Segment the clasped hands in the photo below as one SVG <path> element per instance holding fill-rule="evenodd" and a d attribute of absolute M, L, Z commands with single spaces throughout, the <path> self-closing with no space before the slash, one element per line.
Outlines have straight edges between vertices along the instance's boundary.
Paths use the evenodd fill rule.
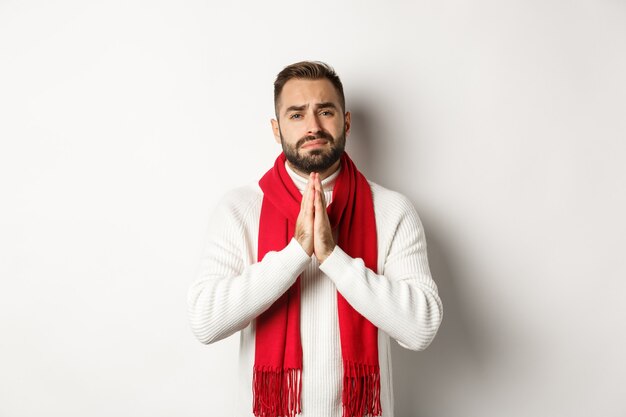
<path fill-rule="evenodd" d="M 336 245 L 333 237 L 332 230 L 326 209 L 326 204 L 323 190 L 318 173 L 313 172 L 309 175 L 309 179 L 303 194 L 300 211 L 296 223 L 294 237 L 310 257 L 313 253 L 321 264 L 332 252 Z"/>

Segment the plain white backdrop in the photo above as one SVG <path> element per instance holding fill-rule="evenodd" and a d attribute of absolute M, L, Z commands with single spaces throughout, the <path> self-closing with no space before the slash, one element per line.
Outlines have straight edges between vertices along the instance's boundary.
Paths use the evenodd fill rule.
<path fill-rule="evenodd" d="M 417 353 L 393 348 L 397 417 L 621 417 L 626 415 L 626 333 L 626 256 L 626 2 L 618 0 L 337 2 L 239 1 L 0 1 L 0 417 L 175 417 L 228 416 L 234 397 L 237 336 L 207 347 L 194 340 L 186 320 L 186 291 L 193 280 L 211 210 L 225 190 L 257 180 L 271 165 L 280 150 L 271 133 L 273 79 L 284 66 L 303 59 L 323 60 L 334 66 L 343 80 L 354 125 L 347 150 L 368 178 L 405 194 L 415 203 L 426 230 L 432 271 L 444 303 L 444 320 L 439 334 L 427 351 Z"/>

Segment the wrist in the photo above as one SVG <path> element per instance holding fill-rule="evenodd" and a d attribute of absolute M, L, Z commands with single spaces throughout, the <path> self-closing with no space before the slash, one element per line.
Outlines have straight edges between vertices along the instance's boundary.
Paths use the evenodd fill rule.
<path fill-rule="evenodd" d="M 320 264 L 322 263 L 331 255 L 334 250 L 336 246 L 336 244 L 331 245 L 326 251 L 324 251 L 318 259 Z"/>

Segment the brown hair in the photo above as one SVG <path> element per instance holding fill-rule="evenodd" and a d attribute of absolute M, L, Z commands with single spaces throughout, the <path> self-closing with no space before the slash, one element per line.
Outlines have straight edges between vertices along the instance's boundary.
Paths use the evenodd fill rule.
<path fill-rule="evenodd" d="M 292 64 L 286 67 L 278 74 L 274 84 L 274 102 L 277 119 L 278 117 L 278 104 L 279 98 L 285 83 L 291 79 L 303 79 L 316 80 L 326 78 L 333 84 L 339 96 L 342 109 L 345 112 L 345 99 L 341 80 L 332 67 L 325 63 L 320 61 L 304 61 Z"/>

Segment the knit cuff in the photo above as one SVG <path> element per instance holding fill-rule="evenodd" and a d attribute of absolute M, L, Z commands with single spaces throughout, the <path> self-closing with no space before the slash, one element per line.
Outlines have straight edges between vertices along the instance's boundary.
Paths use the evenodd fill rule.
<path fill-rule="evenodd" d="M 353 273 L 352 264 L 354 262 L 354 258 L 345 253 L 337 244 L 334 249 L 328 257 L 320 264 L 319 269 L 331 279 L 335 284 L 339 288 L 341 281 L 350 279 L 351 274 Z"/>
<path fill-rule="evenodd" d="M 311 261 L 311 257 L 306 252 L 295 238 L 292 238 L 288 245 L 284 249 L 280 251 L 280 261 L 284 266 L 293 271 L 297 271 L 298 274 L 304 270 Z"/>

